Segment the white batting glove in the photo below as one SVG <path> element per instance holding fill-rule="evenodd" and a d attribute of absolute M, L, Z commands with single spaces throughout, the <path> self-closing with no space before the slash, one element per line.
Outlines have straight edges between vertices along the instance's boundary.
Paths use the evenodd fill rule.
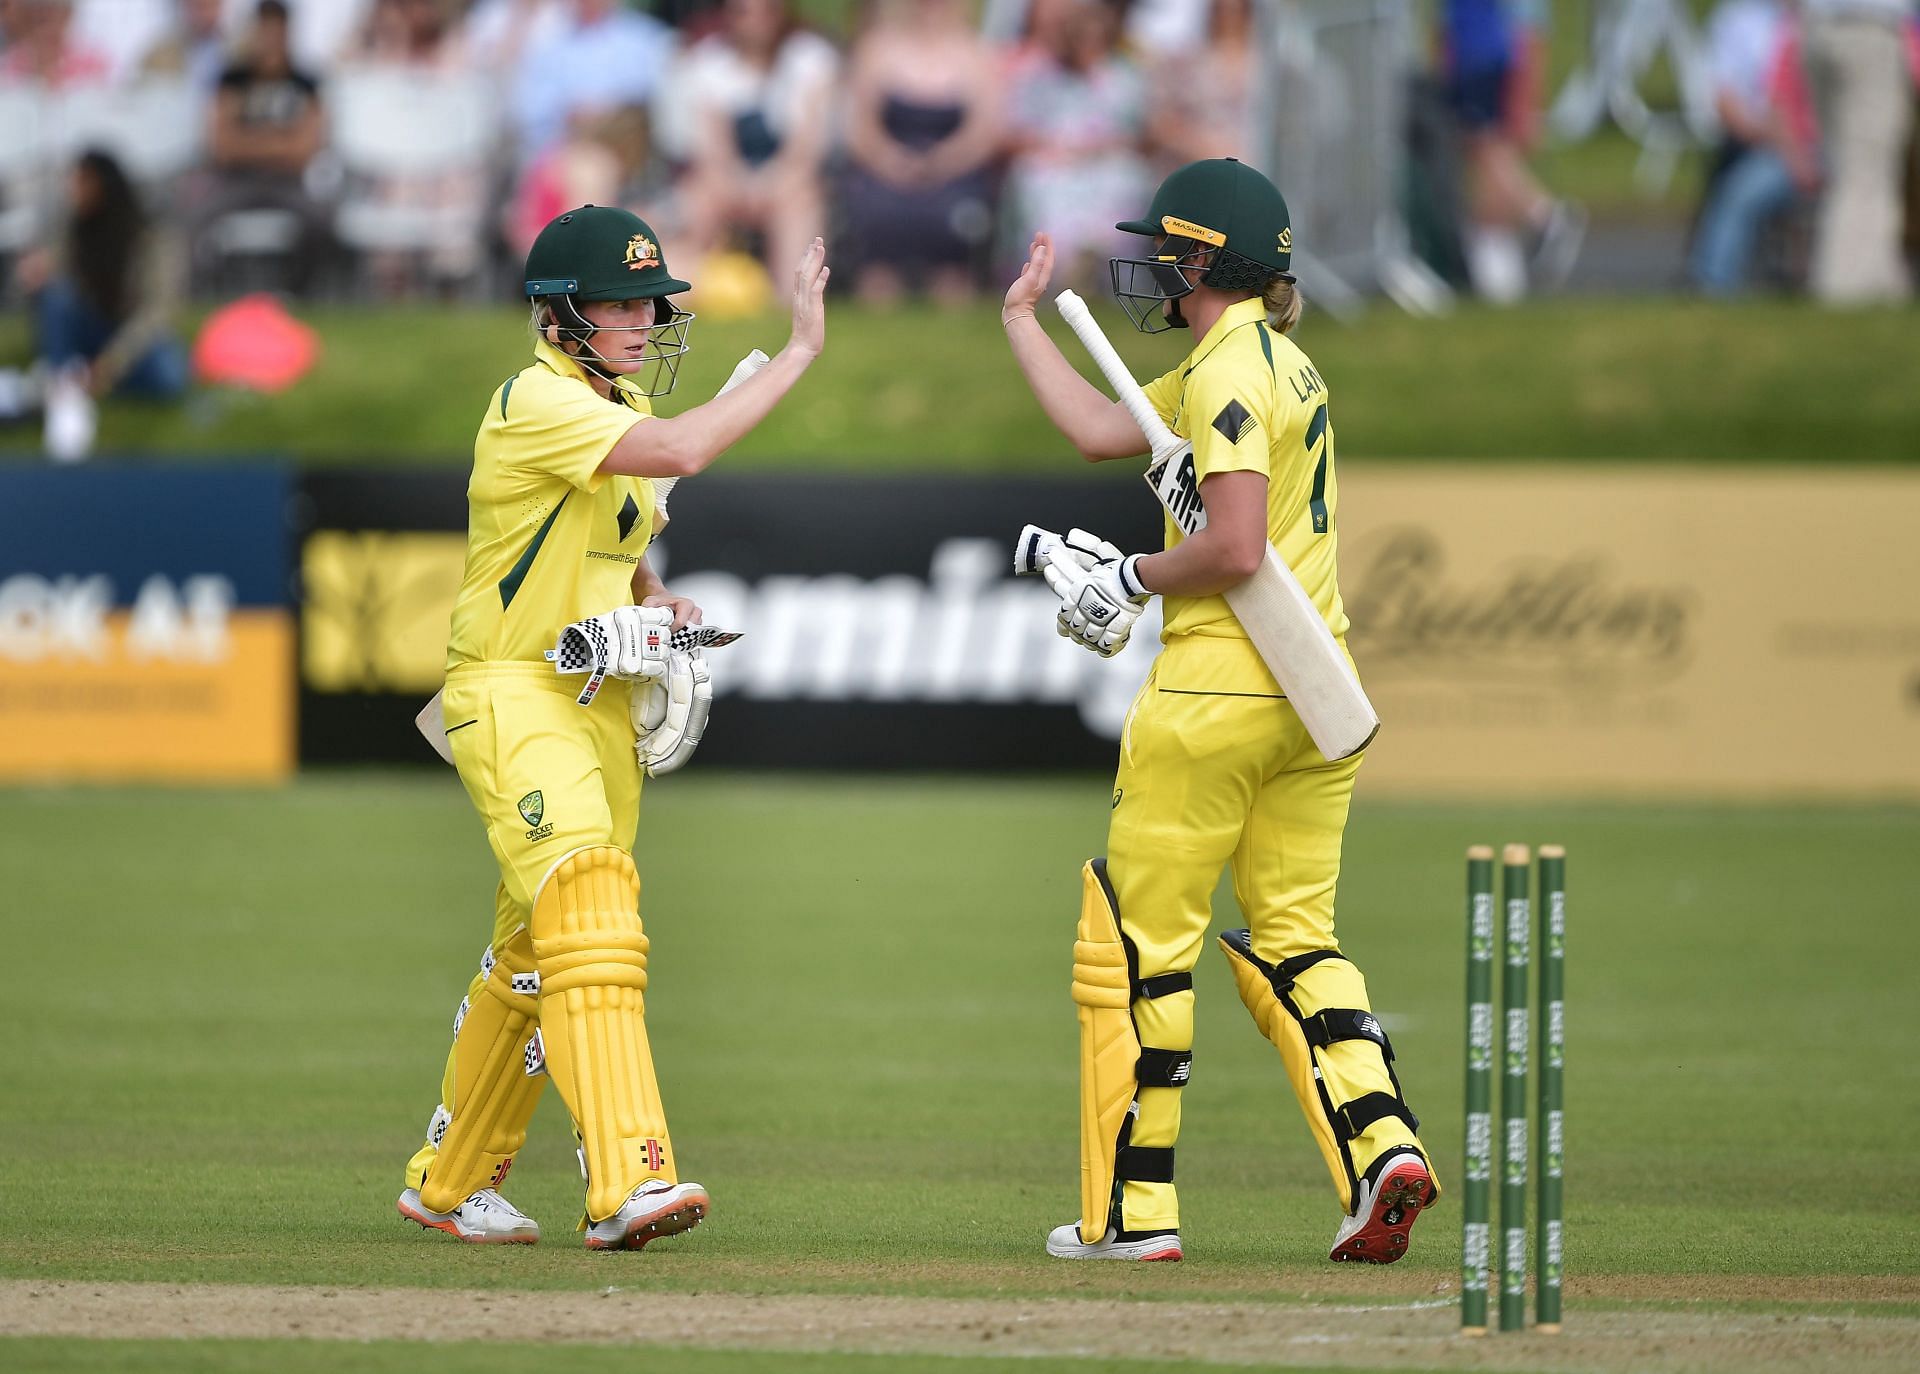
<path fill-rule="evenodd" d="M 630 714 L 636 732 L 635 753 L 642 768 L 648 777 L 659 777 L 678 770 L 692 757 L 704 734 L 711 711 L 712 689 L 710 669 L 699 649 L 671 651 L 665 675 L 637 686 L 630 699 Z"/>
<path fill-rule="evenodd" d="M 1064 555 L 1052 558 L 1043 571 L 1049 585 L 1063 602 L 1056 621 L 1060 633 L 1104 657 L 1110 657 L 1124 646 L 1151 594 L 1140 582 L 1137 570 L 1142 555 L 1125 555 L 1113 544 L 1078 529 L 1071 531 L 1060 546 Z"/>
<path fill-rule="evenodd" d="M 641 682 L 663 677 L 667 668 L 673 612 L 667 607 L 643 607 L 630 605 L 565 626 L 547 657 L 562 675 L 588 673 L 588 682 L 577 699 L 579 705 L 589 705 L 607 676 Z"/>

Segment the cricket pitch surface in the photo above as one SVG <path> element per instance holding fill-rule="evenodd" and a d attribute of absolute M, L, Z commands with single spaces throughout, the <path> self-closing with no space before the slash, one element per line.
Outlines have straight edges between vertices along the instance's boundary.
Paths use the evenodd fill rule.
<path fill-rule="evenodd" d="M 1848 1285 L 1860 1303 L 1847 1314 L 1611 1307 L 1570 1313 L 1565 1333 L 1463 1338 L 1454 1301 L 1257 1303 L 1135 1302 L 1051 1298 L 1024 1300 L 833 1295 L 662 1294 L 622 1291 L 617 1284 L 592 1294 L 16 1280 L 0 1282 L 0 1336 L 337 1340 L 500 1341 L 852 1353 L 1181 1360 L 1233 1365 L 1656 1371 L 1849 1369 L 1854 1371 L 1909 1370 L 1920 1360 L 1920 1318 L 1870 1314 L 1875 1302 L 1907 1305 L 1920 1295 L 1920 1280 Z M 1804 1300 L 1810 1285 L 1780 1282 Z"/>

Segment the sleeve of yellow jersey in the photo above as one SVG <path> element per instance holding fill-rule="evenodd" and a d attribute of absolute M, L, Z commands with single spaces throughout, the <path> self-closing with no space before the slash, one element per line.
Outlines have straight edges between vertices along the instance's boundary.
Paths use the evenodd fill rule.
<path fill-rule="evenodd" d="M 600 464 L 633 424 L 651 418 L 626 406 L 610 402 L 582 383 L 533 369 L 518 378 L 519 383 L 505 399 L 503 420 L 514 468 L 560 478 L 589 493 L 601 484 Z"/>
<path fill-rule="evenodd" d="M 1142 391 L 1149 403 L 1163 421 L 1171 427 L 1178 408 L 1181 383 L 1181 368 L 1176 368 L 1143 385 Z"/>
<path fill-rule="evenodd" d="M 1186 384 L 1186 425 L 1194 456 L 1196 476 L 1201 480 L 1220 472 L 1253 471 L 1271 478 L 1271 435 L 1267 427 L 1273 421 L 1274 393 L 1271 370 L 1262 362 L 1257 368 L 1234 367 L 1232 357 L 1206 360 L 1189 375 Z"/>

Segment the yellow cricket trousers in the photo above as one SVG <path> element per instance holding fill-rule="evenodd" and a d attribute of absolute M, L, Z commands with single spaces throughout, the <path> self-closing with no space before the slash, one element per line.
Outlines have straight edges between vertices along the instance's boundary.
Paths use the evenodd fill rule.
<path fill-rule="evenodd" d="M 1138 982 L 1195 968 L 1212 919 L 1212 895 L 1223 867 L 1230 864 L 1237 901 L 1250 930 L 1252 953 L 1267 966 L 1322 951 L 1337 951 L 1333 909 L 1344 833 L 1359 756 L 1328 763 L 1245 639 L 1183 635 L 1164 648 L 1128 717 L 1115 785 L 1107 857 L 1123 935 L 1133 948 Z M 1352 1041 L 1323 1048 L 1318 1059 L 1325 1085 L 1294 1083 L 1313 1132 L 1326 1149 L 1328 1109 L 1379 1092 L 1399 1094 L 1388 1064 L 1373 1043 Z M 1175 1051 L 1192 1049 L 1194 992 L 1188 987 L 1160 996 L 1136 996 L 1132 1016 L 1142 1046 Z M 1324 1006 L 1366 1009 L 1365 982 L 1345 959 L 1325 959 L 1301 974 L 1300 1010 L 1310 1016 Z M 1388 1116 L 1328 1158 L 1343 1208 L 1349 1205 L 1354 1172 L 1393 1145 L 1417 1143 L 1407 1123 Z M 1171 1150 L 1180 1129 L 1180 1087 L 1142 1087 L 1129 1144 Z M 1122 1230 L 1177 1228 L 1177 1199 L 1173 1183 L 1128 1181 L 1122 1186 Z"/>

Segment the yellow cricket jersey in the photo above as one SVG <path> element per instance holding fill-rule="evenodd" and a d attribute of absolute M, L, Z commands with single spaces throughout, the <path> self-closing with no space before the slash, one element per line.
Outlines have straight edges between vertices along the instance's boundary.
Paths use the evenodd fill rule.
<path fill-rule="evenodd" d="M 1144 386 L 1149 401 L 1175 434 L 1191 441 L 1197 480 L 1220 472 L 1255 471 L 1267 477 L 1268 536 L 1338 637 L 1343 639 L 1349 626 L 1337 585 L 1336 559 L 1338 491 L 1326 384 L 1297 345 L 1268 325 L 1263 301 L 1255 297 L 1230 306 L 1180 366 Z M 1222 596 L 1188 597 L 1164 596 L 1164 644 L 1182 636 L 1247 637 Z M 1184 536 L 1169 516 L 1166 522 L 1166 545 L 1173 548 Z"/>
<path fill-rule="evenodd" d="M 452 615 L 448 668 L 476 662 L 541 661 L 564 625 L 632 602 L 631 580 L 651 538 L 654 495 L 649 479 L 599 474 L 599 464 L 631 426 L 652 414 L 646 398 L 617 389 L 612 400 L 599 396 L 578 364 L 544 341 L 535 343 L 535 363 L 509 379 L 493 394 L 477 435 L 469 489 L 469 539 L 464 576 Z"/>

